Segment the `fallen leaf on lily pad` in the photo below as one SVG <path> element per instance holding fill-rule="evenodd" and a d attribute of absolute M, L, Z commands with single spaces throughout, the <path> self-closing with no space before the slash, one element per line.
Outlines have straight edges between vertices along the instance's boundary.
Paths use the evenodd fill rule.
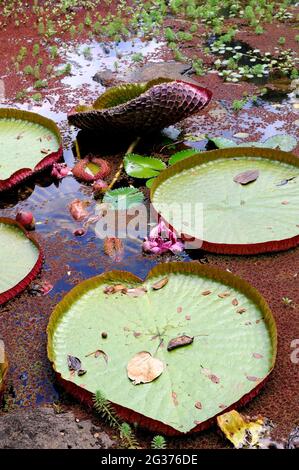
<path fill-rule="evenodd" d="M 257 446 L 260 438 L 264 436 L 267 431 L 266 423 L 264 418 L 258 418 L 252 421 L 244 417 L 235 410 L 233 410 L 217 417 L 217 423 L 220 428 L 228 440 L 232 442 L 235 448 L 250 447 Z"/>
<path fill-rule="evenodd" d="M 259 176 L 259 171 L 257 170 L 250 170 L 240 173 L 233 178 L 234 182 L 239 183 L 242 185 L 246 185 L 256 180 Z"/>
<path fill-rule="evenodd" d="M 134 385 L 142 383 L 147 383 L 151 382 L 160 376 L 164 370 L 164 366 L 162 361 L 158 359 L 153 357 L 150 353 L 145 351 L 141 351 L 134 356 L 128 363 L 127 368 L 128 377 L 132 380 Z"/>
<path fill-rule="evenodd" d="M 99 349 L 95 351 L 86 355 L 85 357 L 94 356 L 96 358 L 97 358 L 101 356 L 103 357 L 107 365 L 108 361 L 108 355 L 102 350 Z"/>
<path fill-rule="evenodd" d="M 76 371 L 80 370 L 82 365 L 80 359 L 74 356 L 68 355 L 67 358 L 68 367 L 70 371 Z"/>
<path fill-rule="evenodd" d="M 220 382 L 220 378 L 214 374 L 208 369 L 204 368 L 202 368 L 202 373 L 212 381 L 213 383 L 218 384 Z"/>
<path fill-rule="evenodd" d="M 104 289 L 104 293 L 107 294 L 114 294 L 116 293 L 125 291 L 127 289 L 125 285 L 121 284 L 115 284 L 117 285 L 106 286 Z"/>
<path fill-rule="evenodd" d="M 154 290 L 158 290 L 164 287 L 168 282 L 168 277 L 166 277 L 156 282 L 152 285 L 152 287 Z"/>
<path fill-rule="evenodd" d="M 194 342 L 194 337 L 192 337 L 185 335 L 181 335 L 183 336 L 179 336 L 170 340 L 167 347 L 167 350 L 170 351 L 174 349 L 188 345 Z"/>
<path fill-rule="evenodd" d="M 123 291 L 123 293 L 131 297 L 139 297 L 144 295 L 147 291 L 148 290 L 144 287 L 138 287 L 134 288 L 128 288 Z"/>

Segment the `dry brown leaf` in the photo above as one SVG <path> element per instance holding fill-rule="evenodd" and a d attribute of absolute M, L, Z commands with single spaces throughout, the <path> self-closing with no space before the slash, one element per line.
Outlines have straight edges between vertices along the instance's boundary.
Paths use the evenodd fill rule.
<path fill-rule="evenodd" d="M 202 292 L 201 295 L 206 296 L 212 293 L 211 292 L 210 290 L 206 290 Z"/>
<path fill-rule="evenodd" d="M 232 301 L 232 305 L 234 306 L 238 306 L 238 301 L 235 297 Z"/>
<path fill-rule="evenodd" d="M 75 199 L 70 203 L 69 208 L 70 213 L 73 218 L 77 221 L 81 221 L 88 217 L 88 212 L 85 208 L 89 206 L 89 201 L 82 201 L 78 199 Z"/>
<path fill-rule="evenodd" d="M 198 401 L 195 403 L 195 407 L 200 410 L 202 409 L 202 405 L 200 401 Z"/>
<path fill-rule="evenodd" d="M 188 345 L 194 342 L 194 337 L 192 337 L 185 335 L 181 335 L 183 336 L 179 336 L 170 340 L 167 346 L 167 350 L 170 351 L 174 349 Z"/>
<path fill-rule="evenodd" d="M 139 287 L 135 288 L 129 288 L 124 290 L 123 293 L 131 297 L 139 297 L 143 295 L 147 292 L 147 289 L 144 287 Z"/>
<path fill-rule="evenodd" d="M 158 290 L 162 288 L 167 284 L 169 279 L 166 277 L 162 279 L 153 284 L 152 287 L 154 290 Z"/>
<path fill-rule="evenodd" d="M 237 308 L 237 313 L 241 314 L 245 312 L 246 312 L 246 308 L 239 308 L 238 310 Z"/>
<path fill-rule="evenodd" d="M 214 374 L 208 369 L 204 368 L 202 368 L 202 373 L 212 381 L 213 383 L 218 384 L 220 382 L 220 378 L 218 377 Z"/>
<path fill-rule="evenodd" d="M 108 355 L 102 350 L 99 349 L 86 355 L 85 357 L 94 356 L 96 358 L 102 356 L 107 364 L 108 362 Z"/>
<path fill-rule="evenodd" d="M 234 182 L 239 183 L 243 185 L 245 185 L 254 181 L 259 177 L 259 171 L 257 170 L 250 170 L 240 173 L 233 178 Z"/>
<path fill-rule="evenodd" d="M 224 291 L 226 292 L 220 293 L 219 292 L 218 297 L 221 298 L 225 298 L 229 296 L 230 296 L 230 292 L 228 291 Z"/>
<path fill-rule="evenodd" d="M 164 365 L 162 361 L 156 358 L 152 357 L 151 353 L 145 351 L 141 351 L 134 356 L 128 363 L 127 367 L 127 371 L 128 377 L 132 380 L 134 385 L 142 383 L 147 383 L 151 382 L 157 378 L 161 375 L 164 369 Z"/>
<path fill-rule="evenodd" d="M 123 292 L 127 290 L 126 286 L 125 286 L 121 284 L 115 284 L 117 285 L 106 286 L 104 289 L 104 293 L 107 294 L 114 294 L 119 292 Z"/>

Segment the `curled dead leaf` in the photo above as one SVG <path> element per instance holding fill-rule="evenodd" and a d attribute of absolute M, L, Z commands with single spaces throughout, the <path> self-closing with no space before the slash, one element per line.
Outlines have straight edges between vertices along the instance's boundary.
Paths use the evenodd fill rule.
<path fill-rule="evenodd" d="M 89 206 L 89 201 L 82 201 L 78 199 L 75 199 L 70 203 L 69 208 L 70 213 L 73 218 L 77 221 L 81 221 L 85 219 L 89 215 L 87 209 L 85 208 Z"/>
<path fill-rule="evenodd" d="M 86 357 L 95 356 L 93 357 L 97 358 L 101 356 L 103 357 L 107 365 L 108 361 L 108 355 L 102 350 L 99 349 L 95 351 L 90 353 L 85 356 Z"/>
<path fill-rule="evenodd" d="M 77 371 L 81 369 L 82 364 L 80 359 L 74 356 L 70 355 L 67 356 L 67 361 L 68 367 L 70 371 Z"/>
<path fill-rule="evenodd" d="M 259 171 L 257 170 L 250 170 L 240 173 L 233 178 L 234 182 L 244 185 L 248 184 L 256 180 L 259 176 Z"/>
<path fill-rule="evenodd" d="M 238 301 L 235 297 L 232 301 L 232 305 L 234 306 L 238 306 Z"/>
<path fill-rule="evenodd" d="M 199 409 L 200 411 L 202 409 L 202 405 L 200 401 L 197 401 L 195 404 L 195 408 Z"/>
<path fill-rule="evenodd" d="M 167 346 L 167 350 L 170 351 L 174 349 L 188 345 L 194 342 L 194 337 L 189 336 L 185 335 L 181 335 L 183 336 L 179 336 L 170 340 Z"/>
<path fill-rule="evenodd" d="M 156 358 L 152 357 L 151 353 L 145 351 L 141 351 L 134 356 L 128 363 L 127 367 L 127 371 L 128 377 L 132 380 L 134 385 L 142 383 L 147 383 L 151 382 L 157 378 L 161 375 L 164 369 L 164 365 L 162 361 Z"/>
<path fill-rule="evenodd" d="M 162 279 L 153 284 L 152 287 L 154 290 L 158 290 L 162 288 L 167 284 L 169 279 L 167 278 L 169 277 L 166 277 Z"/>

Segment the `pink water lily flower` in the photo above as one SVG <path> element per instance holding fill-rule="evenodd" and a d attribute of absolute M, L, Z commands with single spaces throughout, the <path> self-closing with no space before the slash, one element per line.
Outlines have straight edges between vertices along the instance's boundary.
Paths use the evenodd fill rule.
<path fill-rule="evenodd" d="M 156 254 L 162 254 L 170 250 L 173 253 L 177 253 L 183 251 L 184 245 L 177 237 L 176 233 L 169 228 L 163 221 L 160 221 L 157 226 L 152 229 L 150 232 L 149 238 L 148 236 L 143 243 L 143 251 Z"/>
<path fill-rule="evenodd" d="M 66 163 L 54 163 L 52 169 L 51 176 L 56 178 L 58 179 L 62 179 L 72 174 L 71 170 L 67 165 Z"/>

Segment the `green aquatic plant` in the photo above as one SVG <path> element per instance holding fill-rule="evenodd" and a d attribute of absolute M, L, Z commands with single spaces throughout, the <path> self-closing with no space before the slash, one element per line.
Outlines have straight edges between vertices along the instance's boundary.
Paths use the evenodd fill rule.
<path fill-rule="evenodd" d="M 160 435 L 156 435 L 152 440 L 151 444 L 151 448 L 157 450 L 162 449 L 166 449 L 166 441 L 164 437 Z"/>

